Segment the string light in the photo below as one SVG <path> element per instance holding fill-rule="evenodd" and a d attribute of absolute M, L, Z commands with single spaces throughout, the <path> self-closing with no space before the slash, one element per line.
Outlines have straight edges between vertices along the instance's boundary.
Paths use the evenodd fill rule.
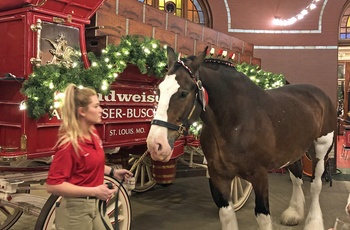
<path fill-rule="evenodd" d="M 158 45 L 154 43 L 152 43 L 152 48 L 154 49 L 158 48 Z"/>
<path fill-rule="evenodd" d="M 102 80 L 101 90 L 106 91 L 107 90 L 109 86 L 108 82 L 104 80 L 103 82 Z"/>
<path fill-rule="evenodd" d="M 291 25 L 297 22 L 298 20 L 302 20 L 306 14 L 307 15 L 310 12 L 308 11 L 315 9 L 316 7 L 317 2 L 322 1 L 320 0 L 314 0 L 298 14 L 288 19 L 282 19 L 276 15 L 272 22 L 274 25 L 281 26 L 286 26 Z"/>
<path fill-rule="evenodd" d="M 20 106 L 20 108 L 18 109 L 22 110 L 26 110 L 27 106 L 25 101 L 21 101 Z"/>

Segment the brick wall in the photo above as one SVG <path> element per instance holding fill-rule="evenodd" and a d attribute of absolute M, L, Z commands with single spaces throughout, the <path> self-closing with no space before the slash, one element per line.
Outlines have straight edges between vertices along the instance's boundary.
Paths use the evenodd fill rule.
<path fill-rule="evenodd" d="M 142 4 L 135 0 L 124 1 L 116 0 L 107 0 L 101 8 L 97 11 L 96 16 L 91 23 L 100 28 L 94 31 L 94 33 L 89 36 L 106 37 L 105 43 L 110 44 L 119 44 L 121 36 L 128 35 L 144 35 L 158 40 L 163 44 L 173 47 L 175 51 L 180 52 L 186 55 L 195 55 L 203 51 L 206 46 L 209 46 L 209 49 L 213 48 L 217 51 L 221 50 L 227 50 L 229 54 L 235 53 L 235 61 L 240 63 L 245 62 L 253 64 L 261 65 L 261 59 L 254 57 L 254 48 L 253 44 L 249 43 L 228 35 L 181 18 L 156 9 L 150 6 Z"/>

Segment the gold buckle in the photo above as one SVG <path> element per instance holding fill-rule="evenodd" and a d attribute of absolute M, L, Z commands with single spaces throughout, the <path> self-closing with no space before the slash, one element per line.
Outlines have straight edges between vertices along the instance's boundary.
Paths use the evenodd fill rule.
<path fill-rule="evenodd" d="M 183 132 L 186 131 L 186 127 L 182 126 L 184 125 L 183 124 L 179 125 L 178 133 L 179 132 L 181 134 L 185 133 Z"/>

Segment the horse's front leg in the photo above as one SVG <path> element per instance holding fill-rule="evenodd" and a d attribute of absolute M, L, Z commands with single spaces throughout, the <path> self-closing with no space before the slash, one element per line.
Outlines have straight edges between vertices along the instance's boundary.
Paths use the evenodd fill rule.
<path fill-rule="evenodd" d="M 292 194 L 291 199 L 289 203 L 289 207 L 282 213 L 281 218 L 281 224 L 285 225 L 290 226 L 298 225 L 300 222 L 304 217 L 305 198 L 304 195 L 302 188 L 303 181 L 302 180 L 302 169 L 301 160 L 300 160 L 289 166 L 288 167 L 293 187 L 292 188 Z"/>
<path fill-rule="evenodd" d="M 230 194 L 232 194 L 230 190 L 230 181 L 224 180 L 220 180 L 219 183 L 217 178 L 214 178 L 209 178 L 209 183 L 212 196 L 214 201 L 219 209 L 219 216 L 222 228 L 222 230 L 238 230 L 238 227 L 237 220 Z M 214 179 L 216 182 L 216 186 L 214 185 L 212 181 Z M 220 187 L 221 191 L 225 191 L 224 192 L 220 192 L 218 188 L 217 187 Z"/>
<path fill-rule="evenodd" d="M 260 170 L 256 170 L 255 175 L 250 180 L 251 184 L 252 183 L 255 194 L 255 216 L 261 230 L 272 230 L 272 224 L 269 207 L 268 188 L 268 179 L 267 172 L 264 168 Z"/>

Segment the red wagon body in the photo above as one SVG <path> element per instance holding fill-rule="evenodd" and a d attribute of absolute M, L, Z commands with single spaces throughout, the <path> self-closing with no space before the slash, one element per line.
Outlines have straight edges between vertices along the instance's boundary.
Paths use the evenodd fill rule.
<path fill-rule="evenodd" d="M 58 113 L 52 118 L 45 116 L 37 120 L 29 119 L 25 110 L 19 110 L 21 102 L 25 100 L 20 91 L 24 80 L 28 78 L 32 70 L 33 65 L 44 64 L 51 61 L 52 57 L 50 41 L 54 41 L 62 35 L 69 45 L 81 51 L 83 60 L 88 68 L 88 64 L 85 37 L 85 25 L 89 23 L 89 19 L 102 3 L 104 0 L 62 0 L 58 1 L 52 0 L 43 1 L 27 0 L 5 0 L 0 3 L 0 31 L 6 31 L 2 36 L 0 47 L 0 104 L 0 160 L 5 161 L 14 161 L 18 159 L 33 159 L 51 156 L 53 152 L 52 148 L 57 140 L 57 133 L 60 122 Z M 111 88 L 110 94 L 106 96 L 100 95 L 100 101 L 103 108 L 103 123 L 96 126 L 106 148 L 111 148 L 144 144 L 147 136 L 157 100 L 155 90 L 155 86 L 159 80 L 154 77 L 142 75 L 135 66 L 129 66 L 124 72 L 117 77 Z"/>

